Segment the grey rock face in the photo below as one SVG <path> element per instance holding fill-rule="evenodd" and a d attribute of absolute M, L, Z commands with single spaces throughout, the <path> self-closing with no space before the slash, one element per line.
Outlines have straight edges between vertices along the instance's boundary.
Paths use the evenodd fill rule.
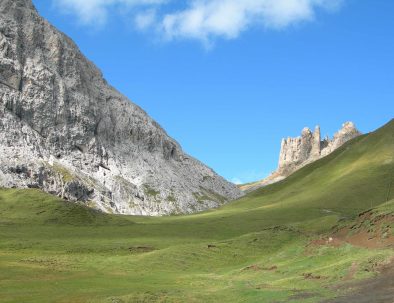
<path fill-rule="evenodd" d="M 185 154 L 178 143 L 167 135 L 165 131 L 140 108 L 107 84 L 99 70 L 85 58 L 74 43 L 39 16 L 30 0 L 1 0 L 0 6 L 0 187 L 30 187 L 39 188 L 67 199 L 85 201 L 91 206 L 107 212 L 144 215 L 162 215 L 176 213 L 189 213 L 215 207 L 242 195 L 235 185 L 228 182 L 200 162 Z"/>

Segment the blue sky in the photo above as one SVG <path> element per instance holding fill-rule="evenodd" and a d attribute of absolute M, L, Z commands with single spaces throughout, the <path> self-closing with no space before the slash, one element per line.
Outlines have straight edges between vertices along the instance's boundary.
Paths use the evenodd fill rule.
<path fill-rule="evenodd" d="M 97 65 L 111 84 L 143 108 L 168 131 L 183 146 L 184 150 L 207 164 L 229 180 L 248 182 L 264 177 L 276 168 L 281 138 L 298 135 L 303 127 L 321 125 L 323 134 L 332 135 L 346 120 L 354 121 L 362 132 L 374 130 L 394 117 L 394 1 L 384 0 L 209 0 L 182 1 L 171 0 L 33 0 L 40 13 L 75 41 L 87 57 Z"/>

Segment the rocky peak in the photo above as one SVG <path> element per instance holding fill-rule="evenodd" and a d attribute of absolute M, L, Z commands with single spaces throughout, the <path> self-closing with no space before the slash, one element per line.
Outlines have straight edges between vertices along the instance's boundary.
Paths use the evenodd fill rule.
<path fill-rule="evenodd" d="M 39 188 L 67 199 L 84 201 L 89 205 L 106 212 L 146 215 L 159 215 L 175 213 L 189 213 L 218 206 L 242 195 L 236 186 L 228 182 L 204 165 L 183 152 L 181 146 L 138 106 L 107 84 L 99 69 L 85 57 L 71 40 L 38 15 L 30 0 L 1 0 L 0 5 L 0 155 L 0 187 L 32 187 Z"/>
<path fill-rule="evenodd" d="M 310 129 L 311 128 L 305 127 L 304 127 L 301 134 L 303 134 L 300 136 L 305 137 L 312 135 L 312 133 Z"/>
<path fill-rule="evenodd" d="M 313 139 L 311 151 L 311 155 L 314 157 L 319 157 L 321 153 L 321 135 L 320 126 L 316 126 L 313 135 Z"/>
<path fill-rule="evenodd" d="M 296 163 L 302 163 L 312 155 L 312 156 L 316 157 L 320 156 L 321 150 L 321 140 L 320 127 L 316 126 L 314 133 L 306 126 L 302 131 L 300 137 L 283 139 L 282 141 L 281 150 L 279 158 L 279 163 L 278 170 L 282 171 L 286 171 L 288 167 Z"/>
<path fill-rule="evenodd" d="M 0 4 L 0 8 L 3 13 L 8 13 L 12 10 L 20 9 L 24 9 L 35 10 L 35 8 L 31 0 L 2 0 Z"/>
<path fill-rule="evenodd" d="M 342 125 L 342 127 L 338 132 L 334 134 L 333 138 L 331 141 L 328 137 L 323 143 L 322 141 L 322 149 L 321 153 L 323 157 L 329 154 L 341 146 L 348 141 L 362 134 L 357 130 L 357 129 L 354 123 L 352 122 L 347 122 Z"/>
<path fill-rule="evenodd" d="M 245 192 L 249 192 L 261 187 L 278 182 L 284 179 L 294 172 L 308 164 L 313 162 L 331 153 L 348 141 L 360 135 L 360 133 L 352 122 L 346 122 L 338 132 L 334 136 L 332 140 L 327 136 L 322 141 L 320 126 L 316 126 L 313 132 L 307 127 L 303 129 L 300 137 L 292 138 L 282 139 L 278 167 L 276 171 L 266 178 L 253 184 L 243 186 L 242 188 Z"/>
<path fill-rule="evenodd" d="M 331 141 L 328 137 L 321 141 L 321 135 L 320 126 L 316 126 L 313 134 L 310 129 L 306 127 L 302 130 L 301 137 L 284 139 L 282 141 L 281 149 L 279 158 L 278 173 L 285 176 L 290 174 L 301 167 L 331 153 L 346 142 L 360 135 L 360 133 L 352 122 L 346 122 L 338 132 L 334 136 Z"/>

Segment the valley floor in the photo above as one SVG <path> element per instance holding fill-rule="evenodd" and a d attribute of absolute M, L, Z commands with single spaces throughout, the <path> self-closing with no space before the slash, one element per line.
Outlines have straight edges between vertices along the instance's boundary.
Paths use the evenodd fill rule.
<path fill-rule="evenodd" d="M 391 263 L 394 257 L 394 126 L 393 121 L 376 132 L 356 138 L 327 157 L 305 167 L 283 181 L 255 191 L 242 198 L 219 209 L 188 216 L 176 216 L 156 218 L 107 215 L 80 204 L 69 203 L 35 190 L 0 189 L 0 302 L 130 303 L 139 302 L 231 302 L 265 303 L 306 302 L 378 302 L 391 303 L 393 272 Z"/>
<path fill-rule="evenodd" d="M 387 218 L 379 223 L 378 230 L 384 228 L 391 233 L 384 237 L 376 230 L 370 230 L 366 241 L 385 245 L 375 249 L 349 244 L 346 239 L 336 239 L 337 230 L 331 228 L 337 217 L 330 215 L 301 224 L 281 225 L 261 227 L 260 231 L 233 237 L 230 224 L 218 234 L 203 218 L 210 213 L 189 217 L 153 218 L 109 217 L 80 206 L 62 202 L 38 192 L 7 190 L 0 194 L 2 220 L 0 224 L 0 302 L 208 302 L 318 302 L 340 296 L 358 285 L 363 286 L 367 285 L 380 295 L 391 294 L 392 289 L 388 288 L 392 271 L 383 272 L 383 277 L 373 281 L 384 284 L 379 288 L 368 282 L 353 282 L 373 278 L 394 256 L 393 247 L 384 243 L 394 240 L 394 231 L 385 227 L 394 222 L 394 200 L 383 210 L 377 210 L 375 216 L 385 213 Z M 365 221 L 356 219 L 336 228 L 353 228 L 353 233 L 349 235 L 349 242 L 356 234 L 364 234 L 365 228 L 369 228 L 374 220 Z M 30 213 L 30 224 L 23 224 L 21 219 Z M 353 302 L 348 297 L 328 302 Z M 307 231 L 317 226 L 323 227 L 319 233 Z M 210 217 L 216 224 L 224 217 Z M 16 214 L 11 222 L 8 213 L 12 211 Z M 5 198 L 13 201 L 12 205 L 4 202 Z M 54 215 L 59 211 L 63 216 Z"/>

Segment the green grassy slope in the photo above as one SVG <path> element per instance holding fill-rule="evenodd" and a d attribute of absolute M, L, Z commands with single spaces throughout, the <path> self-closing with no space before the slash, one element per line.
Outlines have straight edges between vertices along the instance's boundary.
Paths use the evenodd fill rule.
<path fill-rule="evenodd" d="M 394 120 L 376 132 L 354 139 L 329 156 L 302 169 L 283 181 L 251 193 L 247 196 L 222 208 L 190 216 L 154 218 L 105 215 L 78 204 L 70 204 L 35 190 L 0 190 L 0 302 L 259 302 L 315 302 L 336 294 L 329 286 L 345 278 L 355 259 L 360 265 L 355 277 L 365 277 L 371 273 L 364 270 L 374 260 L 383 261 L 393 254 L 391 249 L 368 250 L 350 245 L 309 247 L 308 243 L 314 239 L 322 237 L 335 225 L 353 220 L 357 214 L 367 209 L 381 205 L 394 198 L 393 178 L 394 166 Z M 385 204 L 386 208 L 393 204 Z"/>

